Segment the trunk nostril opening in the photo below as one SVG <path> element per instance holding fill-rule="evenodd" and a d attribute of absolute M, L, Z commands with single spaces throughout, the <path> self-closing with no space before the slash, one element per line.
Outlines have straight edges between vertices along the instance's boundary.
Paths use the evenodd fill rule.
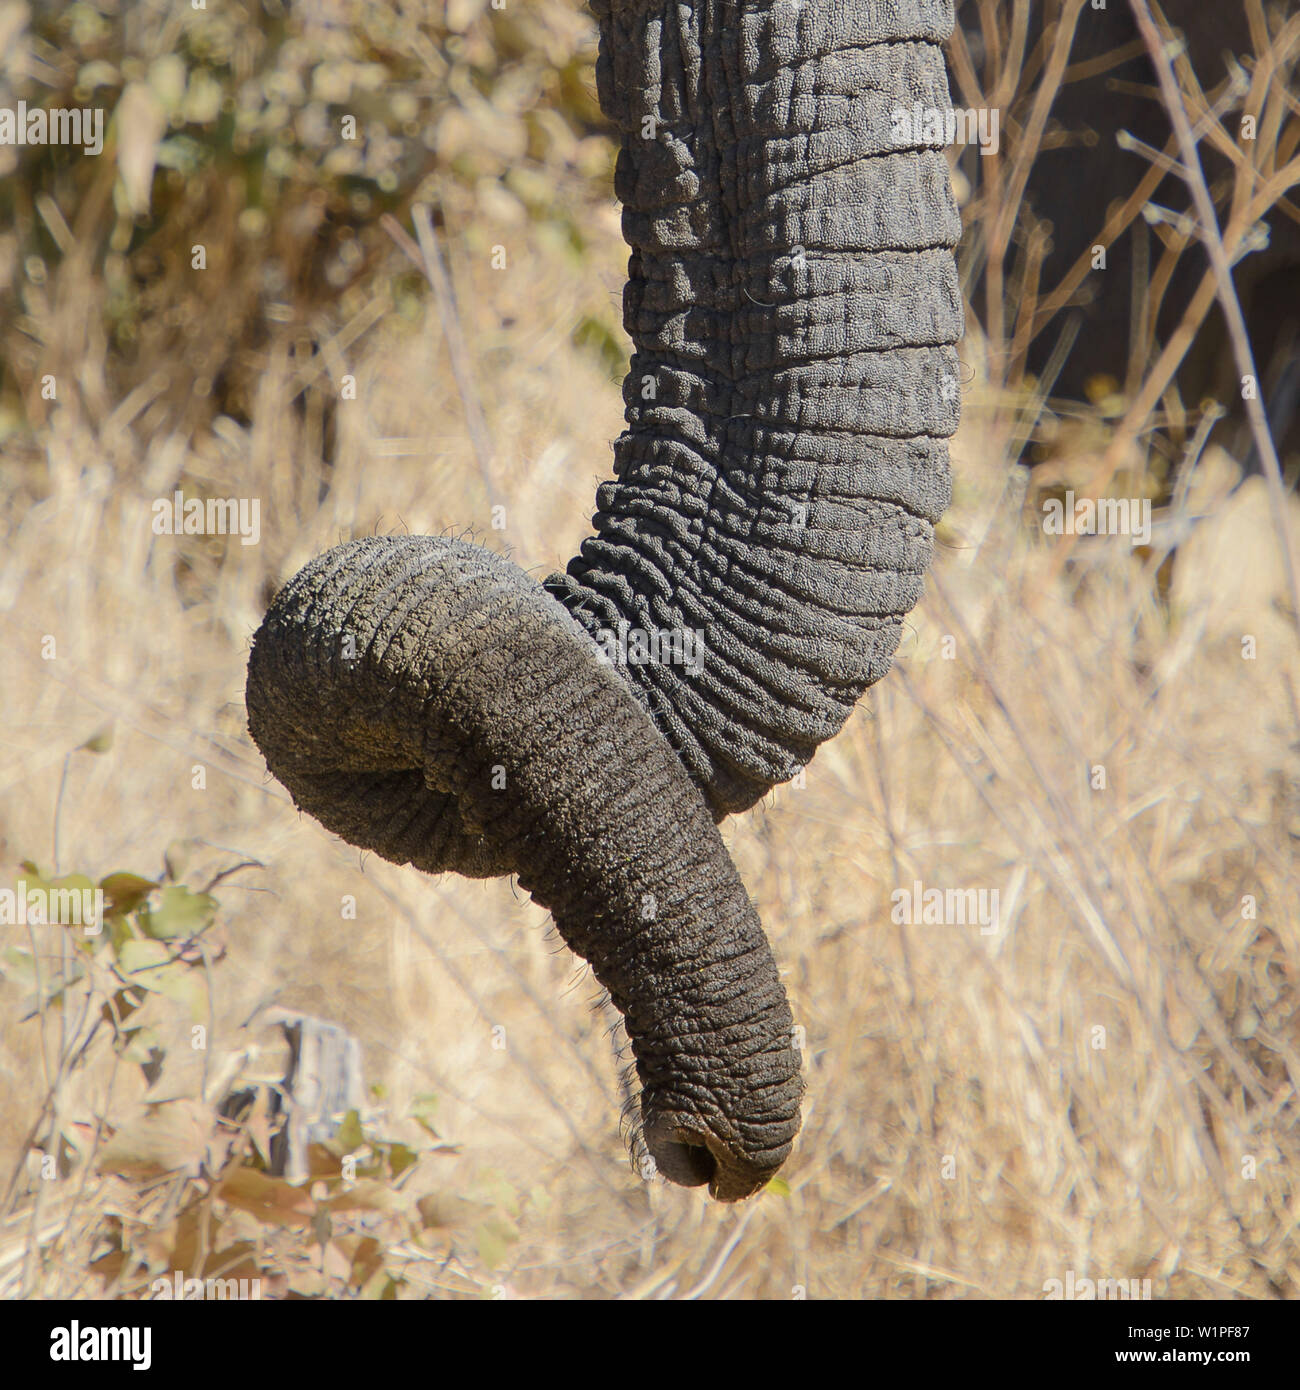
<path fill-rule="evenodd" d="M 675 1185 L 692 1187 L 708 1185 L 710 1196 L 725 1202 L 743 1200 L 766 1186 L 779 1166 L 758 1166 L 733 1150 L 716 1135 L 695 1127 L 660 1119 L 646 1124 L 644 1138 L 660 1175 Z"/>
<path fill-rule="evenodd" d="M 682 1186 L 701 1186 L 711 1182 L 716 1175 L 717 1162 L 702 1138 L 698 1138 L 684 1130 L 652 1125 L 646 1128 L 645 1139 L 659 1173 L 670 1182 Z"/>

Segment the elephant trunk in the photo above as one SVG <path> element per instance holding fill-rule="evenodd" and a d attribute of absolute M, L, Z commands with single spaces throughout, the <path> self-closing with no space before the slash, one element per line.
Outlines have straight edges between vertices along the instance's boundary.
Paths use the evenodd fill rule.
<path fill-rule="evenodd" d="M 920 584 L 949 487 L 945 441 L 957 420 L 955 342 L 962 313 L 951 251 L 959 229 L 942 152 L 901 131 L 896 112 L 948 106 L 940 43 L 952 26 L 952 0 L 598 0 L 600 100 L 623 135 L 616 180 L 632 251 L 624 313 L 636 347 L 625 392 L 628 428 L 616 445 L 616 480 L 599 488 L 596 532 L 566 573 L 538 586 L 512 563 L 459 541 L 370 537 L 332 549 L 297 574 L 272 605 L 249 656 L 249 731 L 299 806 L 352 843 L 431 872 L 516 873 L 623 1011 L 639 1071 L 645 1140 L 665 1177 L 736 1199 L 760 1188 L 790 1152 L 802 1088 L 788 1007 L 767 942 L 714 824 L 803 765 L 888 664 Z M 670 654 L 686 653 L 685 634 L 704 634 L 702 662 L 632 659 L 667 632 Z"/>
<path fill-rule="evenodd" d="M 642 1086 L 641 1109 L 645 1140 L 663 1175 L 686 1186 L 706 1182 L 720 1199 L 743 1198 L 767 1182 L 788 1155 L 797 1126 L 801 1083 L 789 1009 L 761 926 L 697 789 L 620 677 L 563 608 L 510 561 L 466 543 L 427 537 L 369 537 L 339 546 L 309 564 L 279 593 L 254 641 L 246 696 L 250 730 L 274 775 L 290 788 L 298 805 L 351 843 L 430 872 L 518 873 L 521 885 L 551 912 L 565 943 L 588 962 L 624 1016 Z"/>
<path fill-rule="evenodd" d="M 631 253 L 623 316 L 635 348 L 624 388 L 627 428 L 615 445 L 615 480 L 598 488 L 594 535 L 548 588 L 608 649 L 626 657 L 625 676 L 721 819 L 793 775 L 842 724 L 865 688 L 886 673 L 932 552 L 933 528 L 951 495 L 946 440 L 958 423 L 956 351 L 964 320 L 953 254 L 961 230 L 941 145 L 942 125 L 915 116 L 950 109 L 941 44 L 953 27 L 952 0 L 779 0 L 763 5 L 721 0 L 594 0 L 602 37 L 597 74 L 601 104 L 623 136 L 615 179 Z"/>

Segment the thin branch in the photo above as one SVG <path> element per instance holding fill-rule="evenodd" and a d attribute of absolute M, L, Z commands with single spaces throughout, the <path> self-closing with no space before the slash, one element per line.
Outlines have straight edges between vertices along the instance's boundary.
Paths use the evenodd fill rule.
<path fill-rule="evenodd" d="M 1213 200 L 1205 181 L 1195 140 L 1165 44 L 1156 26 L 1146 0 L 1129 0 L 1140 34 L 1146 44 L 1179 145 L 1186 178 L 1199 219 L 1201 235 L 1207 249 L 1239 374 L 1259 383 L 1247 328 L 1231 275 L 1231 264 L 1221 235 Z M 1300 581 L 1287 519 L 1287 502 L 1280 464 L 1258 388 L 1245 401 L 1248 418 L 1265 473 L 1287 573 L 1294 622 L 1300 625 Z"/>
<path fill-rule="evenodd" d="M 457 312 L 452 284 L 441 254 L 428 206 L 416 203 L 411 210 L 418 240 L 418 246 L 390 214 L 381 217 L 381 224 L 400 249 L 424 275 L 431 288 L 448 348 L 450 366 L 464 410 L 467 429 L 490 505 L 496 507 L 501 501 L 492 482 L 492 449 L 485 416 L 473 380 L 469 354 Z"/>

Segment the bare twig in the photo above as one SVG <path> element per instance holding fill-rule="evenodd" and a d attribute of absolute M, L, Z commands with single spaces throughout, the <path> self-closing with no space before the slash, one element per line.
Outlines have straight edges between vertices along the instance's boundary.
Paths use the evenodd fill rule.
<path fill-rule="evenodd" d="M 1231 275 L 1231 263 L 1222 238 L 1213 201 L 1203 173 L 1195 140 L 1165 44 L 1156 26 L 1146 0 L 1129 0 L 1139 31 L 1147 47 L 1179 145 L 1185 178 L 1191 193 L 1215 278 L 1216 288 L 1240 375 L 1258 381 L 1249 335 Z M 1264 469 L 1287 573 L 1294 622 L 1300 623 L 1300 584 L 1291 536 L 1286 522 L 1287 506 L 1280 464 L 1258 388 L 1245 401 L 1249 422 Z"/>
<path fill-rule="evenodd" d="M 246 868 L 266 868 L 265 864 L 259 861 L 249 859 L 236 864 L 219 872 L 207 883 L 202 891 L 208 894 L 223 881 Z"/>
<path fill-rule="evenodd" d="M 380 223 L 401 250 L 425 276 L 431 287 L 448 347 L 449 362 L 465 414 L 467 429 L 490 505 L 497 506 L 501 500 L 492 482 L 492 449 L 485 416 L 473 380 L 469 354 L 459 320 L 451 280 L 444 263 L 427 205 L 415 204 L 411 211 L 418 239 L 418 246 L 391 215 L 385 214 Z"/>
<path fill-rule="evenodd" d="M 992 215 L 986 276 L 986 308 L 992 360 L 997 360 L 993 376 L 998 385 L 1004 384 L 1007 364 L 1007 343 L 1005 334 L 1004 265 L 1017 215 L 1024 197 L 1030 172 L 1043 138 L 1051 108 L 1065 74 L 1076 27 L 1086 0 L 1068 0 L 1053 39 L 1051 52 L 1043 79 L 1035 95 L 1023 138 L 1004 185 L 1000 163 L 995 159 L 989 172 L 989 199 Z"/>

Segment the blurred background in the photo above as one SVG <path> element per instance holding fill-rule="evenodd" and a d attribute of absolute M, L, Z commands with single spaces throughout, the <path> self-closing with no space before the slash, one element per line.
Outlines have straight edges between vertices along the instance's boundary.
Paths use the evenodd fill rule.
<path fill-rule="evenodd" d="M 0 881 L 103 887 L 109 920 L 100 936 L 19 922 L 0 926 L 0 1293 L 140 1296 L 160 1274 L 259 1277 L 266 1297 L 1043 1297 L 1053 1280 L 1140 1280 L 1153 1298 L 1300 1295 L 1296 841 L 1300 834 L 1296 613 L 1280 537 L 1300 537 L 1296 501 L 1269 488 L 1182 185 L 1159 165 L 1175 148 L 1133 32 L 1095 30 L 1082 1 L 964 0 L 949 54 L 955 103 L 1000 112 L 999 152 L 951 151 L 968 233 L 958 258 L 970 300 L 954 501 L 894 669 L 805 776 L 722 829 L 780 961 L 801 1035 L 808 1087 L 803 1133 L 780 1181 L 739 1209 L 637 1177 L 620 1130 L 620 1030 L 595 983 L 512 882 L 430 878 L 360 855 L 296 812 L 246 736 L 243 686 L 249 641 L 273 592 L 308 558 L 343 538 L 376 531 L 465 532 L 544 576 L 580 544 L 621 423 L 623 245 L 612 189 L 613 149 L 594 97 L 595 24 L 579 2 L 234 0 L 202 12 L 164 0 L 0 0 L 0 105 L 102 109 L 104 150 L 0 143 L 0 614 L 5 719 L 0 746 Z M 1284 470 L 1295 468 L 1292 329 L 1284 298 L 1300 214 L 1300 18 L 1247 0 L 1239 33 L 1190 37 L 1176 66 L 1242 292 Z M 362 1045 L 366 1100 L 302 1186 L 266 1171 L 279 1052 L 258 1017 L 272 1003 L 344 1026 Z M 1000 928 L 895 923 L 892 894 L 915 883 L 999 892 Z M 1043 504 L 1075 493 L 1151 504 L 1148 538 L 1047 534 Z M 160 533 L 176 496 L 257 501 L 257 536 Z M 402 249 L 416 203 L 430 207 L 439 247 L 431 278 Z M 1104 281 L 1073 270 L 1104 229 L 1114 259 Z M 1115 155 L 1117 129 L 1155 148 Z"/>

